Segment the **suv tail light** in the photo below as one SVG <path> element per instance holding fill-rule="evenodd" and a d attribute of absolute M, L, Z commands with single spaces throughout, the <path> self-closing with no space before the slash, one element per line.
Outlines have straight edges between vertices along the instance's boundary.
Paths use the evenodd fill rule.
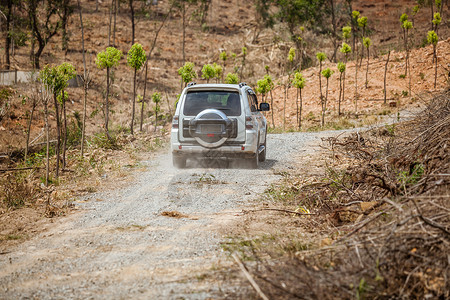
<path fill-rule="evenodd" d="M 246 129 L 253 129 L 253 125 L 252 118 L 247 116 L 245 120 L 246 120 L 245 123 Z"/>
<path fill-rule="evenodd" d="M 179 128 L 179 116 L 174 116 L 172 122 L 172 128 Z"/>

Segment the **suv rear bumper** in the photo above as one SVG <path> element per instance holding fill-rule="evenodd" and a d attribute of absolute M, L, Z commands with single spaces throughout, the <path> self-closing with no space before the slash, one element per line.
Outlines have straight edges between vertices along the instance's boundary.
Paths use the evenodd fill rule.
<path fill-rule="evenodd" d="M 178 156 L 204 158 L 251 158 L 255 156 L 257 149 L 256 131 L 250 130 L 246 130 L 246 141 L 238 144 L 226 144 L 216 148 L 206 148 L 195 142 L 179 142 L 176 138 L 178 134 L 177 132 L 172 132 L 171 148 L 173 156 Z M 245 143 L 250 141 L 252 143 Z"/>

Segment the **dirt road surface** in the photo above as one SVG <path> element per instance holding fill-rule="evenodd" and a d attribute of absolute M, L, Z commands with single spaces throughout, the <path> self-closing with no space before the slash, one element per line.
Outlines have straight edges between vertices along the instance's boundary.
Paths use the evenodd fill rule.
<path fill-rule="evenodd" d="M 255 204 L 254 200 L 271 184 L 280 179 L 280 172 L 289 171 L 301 163 L 295 157 L 319 151 L 320 138 L 341 133 L 335 131 L 316 133 L 292 133 L 269 135 L 267 159 L 257 170 L 243 169 L 200 168 L 191 166 L 180 171 L 172 167 L 170 154 L 161 155 L 145 163 L 148 167 L 145 172 L 138 173 L 134 182 L 125 188 L 111 190 L 107 192 L 92 194 L 75 202 L 77 212 L 66 218 L 59 218 L 39 235 L 0 255 L 0 299 L 191 299 L 224 298 L 231 287 L 219 281 L 201 279 L 209 272 L 231 264 L 228 254 L 221 250 L 220 242 L 225 238 L 222 234 L 227 226 L 238 226 L 242 208 Z"/>

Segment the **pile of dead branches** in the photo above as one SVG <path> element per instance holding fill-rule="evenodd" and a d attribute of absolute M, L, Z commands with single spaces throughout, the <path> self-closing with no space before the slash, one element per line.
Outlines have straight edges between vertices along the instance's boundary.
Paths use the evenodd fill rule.
<path fill-rule="evenodd" d="M 326 207 L 330 219 L 340 218 L 331 212 L 353 212 L 355 217 L 335 223 L 335 227 L 330 229 L 330 236 L 334 236 L 331 245 L 311 250 L 292 253 L 287 257 L 273 259 L 257 259 L 265 255 L 254 254 L 258 262 L 251 271 L 264 294 L 273 299 L 354 299 L 450 299 L 450 195 L 450 92 L 448 91 L 432 100 L 428 108 L 411 121 L 388 126 L 344 138 L 328 140 L 334 159 L 339 160 L 339 165 L 348 166 L 328 177 L 328 184 L 317 188 L 326 189 L 322 194 L 331 196 Z"/>

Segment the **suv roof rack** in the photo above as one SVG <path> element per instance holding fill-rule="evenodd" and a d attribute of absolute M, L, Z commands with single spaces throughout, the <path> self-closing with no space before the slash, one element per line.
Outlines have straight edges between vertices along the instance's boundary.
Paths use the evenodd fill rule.
<path fill-rule="evenodd" d="M 248 85 L 244 82 L 240 82 L 242 83 L 239 83 L 239 87 L 242 88 L 243 86 L 247 86 Z"/>
<path fill-rule="evenodd" d="M 197 82 L 191 82 L 186 86 L 190 87 L 197 84 L 195 83 Z"/>

